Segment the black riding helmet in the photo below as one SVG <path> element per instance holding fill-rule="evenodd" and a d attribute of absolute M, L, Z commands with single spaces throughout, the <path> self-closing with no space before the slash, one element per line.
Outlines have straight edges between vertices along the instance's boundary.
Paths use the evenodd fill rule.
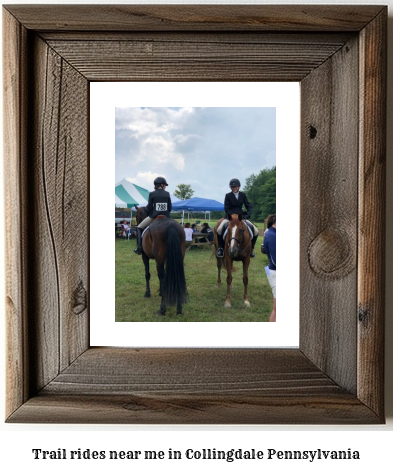
<path fill-rule="evenodd" d="M 163 177 L 157 177 L 154 181 L 154 186 L 158 186 L 163 185 L 168 186 L 168 183 L 167 183 L 165 178 Z"/>
<path fill-rule="evenodd" d="M 233 179 L 231 179 L 229 185 L 230 188 L 238 186 L 239 188 L 241 185 L 241 184 L 239 180 L 235 178 Z"/>

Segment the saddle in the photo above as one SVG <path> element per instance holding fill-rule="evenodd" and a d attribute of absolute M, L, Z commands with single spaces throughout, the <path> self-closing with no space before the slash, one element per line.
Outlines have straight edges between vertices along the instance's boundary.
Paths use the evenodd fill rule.
<path fill-rule="evenodd" d="M 225 240 L 228 229 L 229 222 L 225 224 L 224 223 L 223 231 L 222 236 L 223 234 L 223 239 Z M 251 237 L 252 239 L 254 236 L 254 234 L 252 228 L 244 221 Z"/>
<path fill-rule="evenodd" d="M 159 215 L 155 217 L 153 221 L 154 223 L 154 221 L 160 219 L 168 217 L 164 215 Z M 149 229 L 150 225 L 148 226 L 144 229 L 142 233 L 142 238 L 148 229 Z"/>

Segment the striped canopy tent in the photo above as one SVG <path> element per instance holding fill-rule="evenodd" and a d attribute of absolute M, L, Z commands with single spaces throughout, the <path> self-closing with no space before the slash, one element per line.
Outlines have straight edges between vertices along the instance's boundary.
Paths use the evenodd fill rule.
<path fill-rule="evenodd" d="M 119 182 L 115 184 L 115 208 L 132 208 L 135 206 L 147 201 L 149 196 L 149 191 L 141 187 L 134 184 L 128 179 L 124 179 Z"/>
<path fill-rule="evenodd" d="M 149 191 L 141 187 L 134 184 L 128 179 L 124 179 L 119 182 L 115 184 L 115 208 L 126 208 L 130 209 L 130 218 L 132 221 L 132 209 L 135 206 L 147 201 L 149 196 Z"/>

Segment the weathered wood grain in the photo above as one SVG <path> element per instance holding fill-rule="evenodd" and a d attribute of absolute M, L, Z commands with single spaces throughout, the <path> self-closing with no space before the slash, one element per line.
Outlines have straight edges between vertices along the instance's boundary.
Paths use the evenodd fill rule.
<path fill-rule="evenodd" d="M 53 381 L 37 397 L 33 398 L 8 420 L 13 422 L 58 423 L 199 423 L 218 424 L 233 423 L 254 424 L 279 423 L 283 419 L 290 419 L 292 423 L 368 423 L 377 423 L 377 417 L 363 406 L 355 396 L 342 389 L 313 365 L 299 350 L 201 349 L 148 349 L 136 350 L 128 349 L 92 348 L 84 354 Z"/>
<path fill-rule="evenodd" d="M 88 348 L 88 320 L 87 303 L 88 269 L 88 158 L 88 82 L 44 42 L 37 37 L 34 43 L 34 70 L 35 86 L 31 104 L 32 122 L 35 126 L 32 138 L 31 172 L 30 179 L 34 184 L 34 213 L 31 224 L 34 231 L 31 238 L 34 255 L 34 309 L 37 316 L 35 320 L 35 331 L 38 342 L 37 347 L 36 382 L 38 389 L 47 384 L 61 370 Z"/>
<path fill-rule="evenodd" d="M 48 43 L 70 64 L 89 80 L 125 81 L 190 80 L 194 77 L 203 77 L 205 81 L 222 81 L 245 80 L 279 81 L 284 80 L 290 75 L 293 81 L 300 81 L 329 57 L 342 47 L 342 43 L 323 43 L 317 40 L 313 43 L 314 34 L 296 43 L 269 42 L 265 35 L 260 35 L 261 41 L 252 43 L 244 36 L 244 42 L 219 41 L 219 38 L 212 38 L 209 42 L 197 43 L 194 36 L 189 35 L 188 40 L 176 41 L 143 40 L 112 41 L 109 37 L 106 41 L 68 41 L 52 40 Z"/>
<path fill-rule="evenodd" d="M 3 147 L 4 165 L 4 174 L 6 182 L 4 198 L 5 212 L 5 243 L 7 250 L 5 257 L 6 278 L 5 297 L 6 322 L 7 330 L 7 378 L 6 411 L 10 414 L 29 398 L 29 366 L 27 354 L 28 349 L 27 310 L 28 299 L 26 291 L 27 283 L 26 273 L 27 255 L 26 242 L 28 233 L 26 215 L 26 209 L 23 205 L 23 197 L 21 191 L 26 185 L 26 163 L 23 158 L 26 153 L 26 131 L 24 120 L 26 112 L 26 95 L 23 86 L 26 80 L 26 52 L 27 35 L 26 30 L 7 12 L 3 12 L 3 56 L 4 102 L 3 114 L 4 120 L 4 143 Z"/>
<path fill-rule="evenodd" d="M 7 258 L 7 417 L 9 422 L 168 423 L 383 423 L 383 265 L 385 109 L 386 93 L 386 7 L 364 6 L 148 6 L 11 6 L 4 9 L 6 206 Z M 301 80 L 302 106 L 302 198 L 300 350 L 148 350 L 88 348 L 88 312 L 88 210 L 89 196 L 88 173 L 88 105 L 90 80 L 123 80 Z"/>
<path fill-rule="evenodd" d="M 304 352 L 319 368 L 352 393 L 356 393 L 356 378 L 357 367 L 356 340 L 357 274 L 356 270 L 357 252 L 358 160 L 358 49 L 356 41 L 350 41 L 343 48 L 301 82 L 302 105 L 301 198 L 300 303 L 302 323 L 300 334 L 300 346 Z"/>
<path fill-rule="evenodd" d="M 317 5 L 236 5 L 173 5 L 102 5 L 94 9 L 86 5 L 51 5 L 50 9 L 45 5 L 6 5 L 5 7 L 13 14 L 28 28 L 38 31 L 53 30 L 96 31 L 103 30 L 108 31 L 137 30 L 150 31 L 295 31 L 360 31 L 381 10 L 381 6 L 355 6 Z"/>
<path fill-rule="evenodd" d="M 172 42 L 195 43 L 202 45 L 209 43 L 240 44 L 244 43 L 255 44 L 289 44 L 293 45 L 304 44 L 311 44 L 334 45 L 338 48 L 348 41 L 352 37 L 357 37 L 358 33 L 356 31 L 322 32 L 317 30 L 314 32 L 306 32 L 298 31 L 293 32 L 287 31 L 284 36 L 281 32 L 267 31 L 263 30 L 254 32 L 250 31 L 240 31 L 235 34 L 229 30 L 227 31 L 205 31 L 136 31 L 131 29 L 124 31 L 114 30 L 94 31 L 94 42 L 118 41 L 125 42 L 149 42 L 168 43 Z M 87 42 L 92 40 L 92 31 L 62 30 L 46 30 L 38 32 L 41 39 L 49 43 L 53 42 L 72 41 L 75 45 L 79 41 Z"/>
<path fill-rule="evenodd" d="M 380 412 L 383 405 L 384 355 L 384 346 L 382 342 L 384 338 L 385 274 L 385 216 L 386 186 L 385 182 L 386 166 L 386 82 L 378 79 L 386 76 L 387 39 L 385 26 L 387 19 L 387 13 L 385 9 L 375 20 L 363 30 L 360 36 L 361 59 L 360 68 L 360 114 L 359 211 L 358 246 L 358 372 L 359 398 L 374 411 Z"/>
<path fill-rule="evenodd" d="M 42 391 L 42 394 L 58 393 L 63 394 L 76 393 L 86 395 L 98 392 L 102 394 L 153 393 L 168 394 L 179 393 L 184 394 L 191 393 L 211 395 L 228 393 L 232 396 L 237 393 L 268 395 L 279 397 L 283 389 L 291 395 L 310 395 L 315 388 L 322 390 L 327 389 L 338 392 L 342 391 L 335 383 L 320 371 L 298 350 L 216 349 L 135 349 L 91 348 L 66 369 Z M 113 367 L 117 367 L 117 371 L 113 373 Z"/>
<path fill-rule="evenodd" d="M 300 425 L 309 424 L 371 424 L 380 423 L 379 419 L 354 396 L 337 396 L 332 393 L 310 397 L 275 398 L 248 397 L 240 393 L 230 397 L 226 395 L 211 397 L 203 395 L 187 396 L 183 398 L 179 395 L 167 396 L 112 396 L 49 395 L 33 397 L 15 413 L 9 421 L 15 423 L 79 423 L 102 424 L 218 424 L 279 424 L 288 423 Z"/>

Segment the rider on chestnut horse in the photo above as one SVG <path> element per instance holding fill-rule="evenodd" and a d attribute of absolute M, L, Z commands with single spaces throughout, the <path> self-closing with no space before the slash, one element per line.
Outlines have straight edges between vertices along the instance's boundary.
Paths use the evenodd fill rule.
<path fill-rule="evenodd" d="M 235 214 L 243 214 L 243 205 L 246 207 L 247 213 L 242 216 L 248 226 L 252 231 L 253 234 L 251 246 L 252 245 L 251 259 L 255 257 L 255 253 L 254 249 L 256 241 L 258 237 L 258 228 L 248 220 L 251 215 L 252 207 L 245 193 L 239 191 L 241 185 L 238 179 L 235 178 L 230 180 L 229 187 L 233 191 L 225 195 L 224 207 L 225 213 L 230 215 Z M 228 225 L 229 219 L 224 219 L 219 227 L 218 226 L 217 232 L 218 248 L 216 256 L 219 257 L 224 257 L 224 241 L 223 234 Z"/>
<path fill-rule="evenodd" d="M 155 190 L 149 194 L 148 204 L 147 204 L 146 208 L 148 215 L 137 227 L 137 246 L 133 251 L 140 256 L 142 252 L 142 234 L 144 229 L 159 215 L 170 217 L 170 213 L 172 208 L 170 193 L 164 190 L 168 184 L 165 178 L 161 177 L 157 177 L 154 181 L 154 186 Z"/>

